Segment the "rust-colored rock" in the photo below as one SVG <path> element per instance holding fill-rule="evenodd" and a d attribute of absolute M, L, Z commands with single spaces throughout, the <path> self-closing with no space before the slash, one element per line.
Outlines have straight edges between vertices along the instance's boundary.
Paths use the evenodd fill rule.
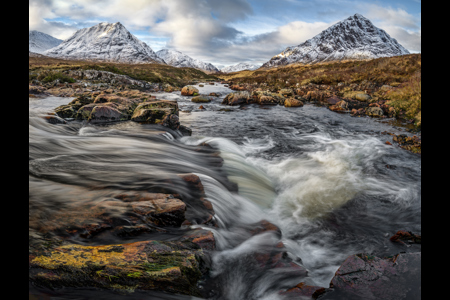
<path fill-rule="evenodd" d="M 421 236 L 408 231 L 400 230 L 395 235 L 390 238 L 390 241 L 395 242 L 405 243 L 414 244 L 421 244 Z"/>
<path fill-rule="evenodd" d="M 318 299 L 318 297 L 326 292 L 327 290 L 326 288 L 318 286 L 311 286 L 307 285 L 303 282 L 301 282 L 294 287 L 285 291 L 279 294 L 291 297 L 295 297 L 293 296 L 299 297 L 299 299 Z"/>
<path fill-rule="evenodd" d="M 292 98 L 289 98 L 284 101 L 284 106 L 287 107 L 302 107 L 304 105 L 302 101 Z"/>

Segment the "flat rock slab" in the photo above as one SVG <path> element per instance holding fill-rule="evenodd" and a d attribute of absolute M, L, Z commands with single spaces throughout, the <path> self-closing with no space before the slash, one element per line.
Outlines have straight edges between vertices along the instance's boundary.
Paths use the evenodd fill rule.
<path fill-rule="evenodd" d="M 126 244 L 99 246 L 84 246 L 72 244 L 58 247 L 43 255 L 29 255 L 29 279 L 35 285 L 49 288 L 66 287 L 88 287 L 105 288 L 130 292 L 136 289 L 145 290 L 156 290 L 189 295 L 201 296 L 196 283 L 207 270 L 206 263 L 206 256 L 197 244 L 190 242 L 176 242 L 145 241 Z"/>
<path fill-rule="evenodd" d="M 421 299 L 421 252 L 416 253 L 403 253 L 387 258 L 380 258 L 366 254 L 359 254 L 348 257 L 338 270 L 331 282 L 329 287 L 335 290 L 322 298 L 324 299 L 379 299 L 390 300 L 409 299 L 407 300 Z"/>

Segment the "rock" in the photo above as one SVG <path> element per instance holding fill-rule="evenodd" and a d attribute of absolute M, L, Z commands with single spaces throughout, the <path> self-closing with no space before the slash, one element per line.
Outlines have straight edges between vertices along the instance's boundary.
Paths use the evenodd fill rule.
<path fill-rule="evenodd" d="M 198 245 L 203 249 L 212 251 L 216 249 L 216 247 L 214 235 L 212 231 L 201 229 L 196 229 L 190 233 L 183 236 L 181 240 L 184 241 L 189 241 Z"/>
<path fill-rule="evenodd" d="M 219 93 L 213 93 L 215 92 L 211 93 L 210 94 L 209 96 L 219 97 L 222 95 Z"/>
<path fill-rule="evenodd" d="M 409 231 L 399 230 L 395 235 L 390 238 L 390 241 L 394 242 L 398 242 L 402 243 L 406 242 L 409 244 L 421 244 L 421 236 L 413 233 Z"/>
<path fill-rule="evenodd" d="M 215 83 L 214 82 L 210 82 L 209 85 L 214 85 Z"/>
<path fill-rule="evenodd" d="M 192 242 L 143 241 L 126 244 L 99 246 L 86 246 L 71 244 L 57 247 L 45 254 L 34 253 L 29 256 L 29 280 L 35 285 L 48 288 L 69 287 L 89 287 L 120 290 L 131 292 L 136 289 L 145 290 L 155 290 L 195 296 L 201 296 L 197 283 L 209 267 L 208 259 L 206 255 L 198 245 Z"/>
<path fill-rule="evenodd" d="M 343 94 L 345 95 L 342 95 L 346 98 L 354 99 L 359 101 L 366 102 L 370 100 L 372 96 L 368 95 L 362 91 L 350 91 Z"/>
<path fill-rule="evenodd" d="M 212 99 L 208 98 L 204 96 L 197 96 L 192 98 L 191 97 L 191 102 L 200 103 L 204 103 L 211 102 Z"/>
<path fill-rule="evenodd" d="M 231 88 L 230 89 L 239 91 L 243 91 L 247 89 L 244 87 L 242 87 L 238 85 L 233 85 L 229 87 Z"/>
<path fill-rule="evenodd" d="M 284 97 L 290 97 L 294 95 L 294 93 L 292 89 L 281 89 L 279 92 L 279 94 L 283 96 Z"/>
<path fill-rule="evenodd" d="M 43 117 L 48 123 L 53 124 L 67 124 L 67 123 L 63 118 L 53 115 L 48 115 Z"/>
<path fill-rule="evenodd" d="M 327 289 L 323 287 L 317 286 L 311 286 L 307 285 L 303 282 L 301 282 L 294 287 L 285 291 L 280 293 L 281 295 L 291 297 L 298 297 L 298 299 L 318 299 L 319 296 L 325 293 L 326 293 Z"/>
<path fill-rule="evenodd" d="M 173 129 L 178 129 L 177 125 L 172 123 L 178 121 L 178 117 L 179 111 L 177 101 L 159 100 L 141 103 L 137 106 L 132 115 L 131 120 L 137 122 L 148 122 L 154 124 L 160 124 L 169 127 Z M 175 114 L 177 120 L 170 116 Z M 179 127 L 179 121 L 178 124 Z"/>
<path fill-rule="evenodd" d="M 234 92 L 227 95 L 222 102 L 222 104 L 231 105 L 231 106 L 236 105 L 252 103 L 253 102 L 250 93 L 247 91 L 244 91 L 240 92 Z"/>
<path fill-rule="evenodd" d="M 336 96 L 333 96 L 329 98 L 325 101 L 329 104 L 332 105 L 336 105 L 337 103 L 341 101 L 341 99 L 340 98 Z"/>
<path fill-rule="evenodd" d="M 193 94 L 199 94 L 199 90 L 198 89 L 194 87 L 189 85 L 190 86 L 187 86 L 183 87 L 181 91 L 181 95 L 188 96 L 197 96 Z"/>
<path fill-rule="evenodd" d="M 268 92 L 269 91 L 253 91 L 252 96 L 256 103 L 257 103 L 261 105 L 278 105 L 276 104 L 284 105 L 285 98 L 280 94 Z"/>
<path fill-rule="evenodd" d="M 324 296 L 323 299 L 377 299 L 394 300 L 403 299 L 408 300 L 421 299 L 421 252 L 417 253 L 403 253 L 390 257 L 384 258 L 380 258 L 366 254 L 359 254 L 348 257 L 337 271 L 330 284 L 330 288 L 335 290 L 329 294 L 331 297 Z"/>
<path fill-rule="evenodd" d="M 199 87 L 204 87 L 204 85 L 203 84 L 199 84 Z"/>
<path fill-rule="evenodd" d="M 107 106 L 106 104 L 104 105 L 98 105 L 94 107 L 93 108 L 88 118 L 88 121 L 94 123 L 106 122 L 125 121 L 129 119 L 129 114 L 124 112 L 125 111 L 121 111 L 115 107 Z"/>
<path fill-rule="evenodd" d="M 284 101 L 284 106 L 287 107 L 300 107 L 304 105 L 302 101 L 294 99 L 295 98 L 289 98 Z"/>
<path fill-rule="evenodd" d="M 385 144 L 389 145 L 393 145 L 388 141 L 387 140 Z"/>
<path fill-rule="evenodd" d="M 263 220 L 261 221 L 251 225 L 252 229 L 250 232 L 252 236 L 260 234 L 265 232 L 272 231 L 276 232 L 277 234 L 281 236 L 281 230 L 275 225 L 271 223 L 266 220 Z"/>
<path fill-rule="evenodd" d="M 378 107 L 370 107 L 366 109 L 366 113 L 368 116 L 375 117 L 382 117 L 384 114 L 382 109 Z"/>
<path fill-rule="evenodd" d="M 329 109 L 333 111 L 348 111 L 348 103 L 345 101 L 342 100 L 340 101 L 334 105 L 330 106 Z"/>
<path fill-rule="evenodd" d="M 189 128 L 183 125 L 180 125 L 178 129 L 183 136 L 191 136 L 192 134 L 192 129 Z"/>

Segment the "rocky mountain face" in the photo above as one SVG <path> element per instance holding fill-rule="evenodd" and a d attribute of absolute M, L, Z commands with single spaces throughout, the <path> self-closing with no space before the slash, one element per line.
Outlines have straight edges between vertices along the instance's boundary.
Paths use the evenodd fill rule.
<path fill-rule="evenodd" d="M 141 41 L 129 32 L 120 22 L 114 23 L 103 22 L 91 27 L 78 30 L 70 37 L 57 46 L 44 52 L 43 54 L 49 56 L 58 58 L 86 60 L 93 60 L 113 62 L 134 63 L 165 63 L 147 44 Z"/>
<path fill-rule="evenodd" d="M 238 63 L 238 64 L 231 66 L 226 67 L 221 69 L 220 71 L 224 73 L 239 72 L 237 71 L 248 70 L 255 70 L 262 66 L 258 65 L 257 65 L 246 63 Z"/>
<path fill-rule="evenodd" d="M 47 50 L 57 46 L 63 41 L 61 40 L 53 37 L 47 34 L 37 31 L 33 30 L 29 30 L 29 51 L 31 52 L 38 53 L 42 53 Z"/>
<path fill-rule="evenodd" d="M 194 68 L 210 72 L 215 72 L 219 71 L 215 66 L 210 63 L 206 63 L 196 59 L 194 59 L 183 53 L 175 50 L 167 49 L 163 49 L 155 53 L 168 64 L 175 67 L 187 67 Z"/>
<path fill-rule="evenodd" d="M 301 63 L 310 64 L 319 62 L 352 59 L 370 59 L 408 54 L 410 52 L 388 35 L 385 31 L 374 26 L 370 20 L 359 14 L 356 14 L 328 28 L 312 38 L 297 46 L 289 47 L 279 54 L 263 65 L 263 67 L 271 67 L 291 64 L 292 63 Z"/>

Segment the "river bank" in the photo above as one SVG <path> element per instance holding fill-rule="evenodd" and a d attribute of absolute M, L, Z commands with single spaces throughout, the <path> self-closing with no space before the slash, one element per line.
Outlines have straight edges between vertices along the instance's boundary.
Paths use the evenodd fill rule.
<path fill-rule="evenodd" d="M 400 229 L 420 234 L 420 156 L 393 146 L 395 136 L 413 134 L 382 119 L 355 118 L 307 103 L 300 107 L 247 105 L 241 106 L 224 106 L 222 101 L 233 91 L 224 84 L 209 82 L 192 84 L 209 102 L 192 102 L 193 96 L 183 96 L 180 91 L 164 92 L 165 87 L 158 85 L 147 90 L 124 83 L 120 85 L 81 82 L 64 84 L 56 82 L 49 86 L 30 86 L 30 114 L 30 281 L 40 292 L 64 297 L 67 287 L 94 287 L 108 290 L 118 297 L 141 295 L 145 289 L 170 292 L 155 297 L 171 299 L 171 294 L 182 294 L 213 299 L 297 299 L 301 296 L 324 299 L 371 293 L 373 300 L 381 297 L 371 288 L 347 290 L 345 276 L 365 264 L 379 264 L 384 271 L 367 271 L 354 279 L 354 286 L 367 286 L 367 280 L 380 279 L 392 299 L 407 299 L 418 285 L 409 280 L 393 281 L 385 264 L 398 262 L 404 272 L 421 269 L 417 262 L 420 245 L 412 238 L 388 240 Z M 70 102 L 81 107 L 90 105 L 111 107 L 127 116 L 127 120 L 116 122 L 96 122 L 91 109 L 85 119 L 68 116 L 60 123 L 42 117 L 54 109 Z M 175 106 L 166 117 L 177 116 L 179 123 L 161 122 L 164 118 L 132 121 L 138 106 L 160 100 Z M 179 126 L 190 128 L 192 134 L 183 134 Z M 97 293 L 85 291 L 87 299 Z M 49 98 L 50 95 L 71 96 Z"/>

